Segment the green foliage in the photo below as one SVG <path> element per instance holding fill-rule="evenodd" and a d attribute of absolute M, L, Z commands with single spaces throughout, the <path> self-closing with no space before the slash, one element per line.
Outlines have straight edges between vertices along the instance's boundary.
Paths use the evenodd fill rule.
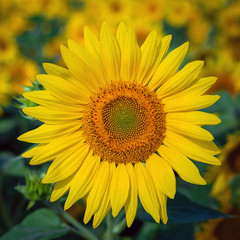
<path fill-rule="evenodd" d="M 29 209 L 34 205 L 36 201 L 43 201 L 48 200 L 51 193 L 52 187 L 52 185 L 50 184 L 42 184 L 41 180 L 43 177 L 43 173 L 42 176 L 38 176 L 35 172 L 28 172 L 27 176 L 25 177 L 26 181 L 26 185 L 20 185 L 16 186 L 16 189 L 25 197 L 30 200 L 27 209 Z"/>
<path fill-rule="evenodd" d="M 13 129 L 16 125 L 16 123 L 14 119 L 1 119 L 0 124 L 0 136 L 5 134 L 13 130 Z"/>
<path fill-rule="evenodd" d="M 16 38 L 19 49 L 20 50 L 22 54 L 38 63 L 39 66 L 41 66 L 41 63 L 44 62 L 43 55 L 42 51 L 45 45 L 52 39 L 60 34 L 61 30 L 63 30 L 63 21 L 58 18 L 47 19 L 46 16 L 42 15 L 37 15 L 28 19 L 30 26 L 31 24 L 31 29 L 24 32 L 17 36 Z"/>
<path fill-rule="evenodd" d="M 14 98 L 15 102 L 12 104 L 17 108 L 22 109 L 28 107 L 32 107 L 37 106 L 37 104 L 33 102 L 28 99 L 27 99 L 22 95 L 21 95 Z M 36 80 L 31 82 L 33 84 L 30 86 L 23 86 L 24 92 L 29 92 L 42 90 L 44 89 L 42 85 Z M 26 115 L 21 112 L 23 117 L 30 120 L 35 121 L 36 119 Z"/>
<path fill-rule="evenodd" d="M 239 117 L 240 119 L 240 95 L 235 98 L 233 97 L 228 93 L 224 91 L 222 91 L 217 94 L 221 96 L 221 97 L 215 104 L 204 110 L 207 112 L 214 113 L 218 113 L 220 120 L 221 118 L 221 123 L 215 126 L 206 126 L 205 129 L 206 129 L 212 133 L 216 140 L 217 141 L 215 141 L 217 145 L 224 145 L 226 142 L 226 137 L 229 133 L 230 134 L 239 130 L 240 126 Z"/>
<path fill-rule="evenodd" d="M 180 193 L 176 193 L 176 195 L 174 199 L 169 199 L 168 202 L 167 206 L 168 218 L 168 224 L 190 223 L 195 222 L 205 221 L 210 219 L 214 219 L 227 217 L 229 216 L 219 211 L 214 209 L 197 203 L 192 201 L 187 197 Z M 154 221 L 150 215 L 143 211 L 142 213 L 141 211 L 140 218 L 144 221 Z"/>
<path fill-rule="evenodd" d="M 173 240 L 171 239 L 178 240 L 194 240 L 194 231 L 193 224 L 173 224 L 165 226 L 159 226 L 158 224 L 154 223 L 146 222 L 148 223 L 145 223 L 141 230 L 138 234 L 135 239 L 138 240 L 154 240 L 158 239 L 163 240 Z"/>
<path fill-rule="evenodd" d="M 15 97 L 15 100 L 19 103 L 15 103 L 14 106 L 20 109 L 22 109 L 26 107 L 32 107 L 38 105 L 33 102 L 25 98 L 21 95 L 22 96 Z M 30 86 L 22 86 L 24 91 L 23 90 L 24 94 L 26 92 L 39 91 L 44 89 L 42 85 L 36 80 L 31 82 L 33 84 Z"/>
<path fill-rule="evenodd" d="M 10 155 L 5 153 L 0 155 L 1 162 L 3 163 L 1 168 L 0 169 L 1 173 L 5 175 L 18 177 L 22 177 L 26 175 L 29 171 L 27 167 L 25 165 L 22 157 L 13 157 L 13 155 Z"/>
<path fill-rule="evenodd" d="M 56 238 L 66 234 L 69 230 L 69 227 L 61 221 L 61 220 L 56 213 L 49 209 L 43 208 L 35 211 L 28 215 L 21 223 L 17 225 L 10 231 L 0 238 L 0 240 L 48 240 Z"/>

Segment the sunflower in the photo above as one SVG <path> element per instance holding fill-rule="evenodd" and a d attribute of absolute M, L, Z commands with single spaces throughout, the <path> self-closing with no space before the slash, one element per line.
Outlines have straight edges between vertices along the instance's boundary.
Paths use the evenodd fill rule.
<path fill-rule="evenodd" d="M 150 22 L 160 21 L 163 18 L 164 14 L 164 5 L 167 4 L 163 1 L 149 0 L 142 0 L 140 1 L 135 1 L 134 12 L 135 17 L 137 17 L 141 16 L 141 19 L 144 19 L 143 18 Z"/>
<path fill-rule="evenodd" d="M 233 135 L 229 135 L 227 139 L 227 143 L 223 147 L 221 153 L 219 156 L 220 161 L 222 162 L 222 166 L 217 168 L 213 167 L 210 167 L 206 175 L 206 179 L 213 183 L 213 186 L 211 191 L 211 195 L 217 198 L 221 205 L 223 209 L 228 209 L 231 205 L 231 195 L 232 195 L 229 183 L 233 177 L 240 173 L 240 132 L 238 132 Z"/>
<path fill-rule="evenodd" d="M 0 66 L 0 117 L 3 115 L 3 111 L 2 106 L 9 104 L 11 98 L 10 95 L 11 89 L 9 81 L 7 81 L 7 73 L 3 71 L 1 71 L 2 70 Z"/>
<path fill-rule="evenodd" d="M 224 240 L 228 239 L 235 240 L 239 240 L 240 236 L 239 229 L 240 219 L 239 210 L 234 209 L 228 213 L 232 215 L 235 217 L 227 218 L 210 220 L 202 224 L 201 225 L 201 230 L 195 233 L 195 240 Z"/>
<path fill-rule="evenodd" d="M 169 1 L 169 4 L 166 5 L 165 10 L 165 18 L 168 24 L 175 27 L 182 27 L 189 24 L 197 15 L 198 17 L 198 10 L 196 6 L 190 1 Z"/>
<path fill-rule="evenodd" d="M 7 27 L 3 26 L 5 27 L 0 26 L 0 64 L 7 63 L 13 61 L 15 58 L 16 60 L 17 52 L 17 48 L 16 43 L 14 37 L 9 34 Z"/>
<path fill-rule="evenodd" d="M 11 95 L 15 95 L 19 93 L 24 91 L 23 90 L 22 86 L 30 86 L 31 84 L 31 80 L 35 78 L 35 76 L 37 73 L 37 67 L 34 61 L 32 61 L 23 57 L 18 57 L 18 59 L 8 66 L 6 66 L 6 71 L 8 75 L 8 77 L 11 83 Z"/>
<path fill-rule="evenodd" d="M 101 27 L 100 40 L 86 27 L 84 31 L 85 48 L 72 40 L 68 40 L 68 48 L 61 45 L 61 52 L 68 69 L 51 64 L 43 64 L 47 73 L 36 77 L 46 90 L 23 93 L 24 97 L 40 105 L 23 109 L 24 113 L 43 122 L 43 126 L 19 136 L 19 140 L 39 144 L 22 155 L 31 159 L 30 164 L 36 165 L 52 161 L 47 173 L 43 179 L 43 183 L 51 183 L 56 182 L 50 200 L 55 201 L 69 191 L 64 207 L 65 211 L 81 198 L 86 197 L 86 210 L 84 218 L 85 223 L 89 222 L 93 215 L 93 227 L 97 228 L 111 208 L 113 217 L 118 215 L 121 209 L 125 207 L 127 226 L 130 227 L 135 217 L 139 198 L 145 210 L 158 222 L 162 219 L 163 223 L 167 222 L 166 202 L 168 197 L 174 198 L 176 187 L 175 170 L 184 181 L 196 184 L 205 184 L 205 180 L 201 176 L 197 168 L 189 158 L 201 162 L 219 165 L 220 161 L 212 155 L 220 153 L 213 141 L 213 137 L 209 132 L 200 127 L 205 124 L 216 124 L 220 122 L 216 116 L 196 110 L 210 106 L 218 100 L 219 96 L 202 95 L 216 80 L 215 76 L 195 80 L 203 65 L 203 61 L 193 61 L 177 72 L 180 65 L 187 52 L 188 42 L 182 45 L 171 52 L 166 56 L 172 36 L 166 36 L 160 42 L 155 31 L 151 32 L 140 48 L 137 42 L 135 32 L 133 27 L 121 22 L 119 26 L 115 37 L 105 23 Z"/>
<path fill-rule="evenodd" d="M 203 71 L 201 76 L 205 77 L 212 74 L 218 78 L 216 82 L 208 91 L 208 93 L 215 93 L 216 91 L 225 90 L 235 96 L 239 93 L 240 87 L 240 81 L 239 77 L 240 73 L 240 63 L 234 60 L 231 54 L 231 52 L 219 49 L 216 53 L 214 51 L 212 55 L 211 55 L 207 57 L 205 61 L 207 66 Z"/>

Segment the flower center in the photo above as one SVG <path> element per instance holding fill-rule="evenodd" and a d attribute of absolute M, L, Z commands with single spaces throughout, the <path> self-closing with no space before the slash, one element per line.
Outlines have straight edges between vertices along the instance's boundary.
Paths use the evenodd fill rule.
<path fill-rule="evenodd" d="M 145 110 L 138 102 L 135 98 L 121 96 L 106 104 L 103 108 L 103 121 L 105 125 L 106 131 L 110 134 L 116 139 L 120 140 L 125 141 L 129 140 L 135 137 L 138 137 L 139 133 L 145 129 L 146 122 L 146 118 L 143 114 Z"/>
<path fill-rule="evenodd" d="M 116 82 L 108 85 L 101 89 L 95 94 L 91 98 L 84 112 L 82 120 L 82 128 L 86 141 L 90 146 L 94 153 L 100 156 L 104 160 L 117 163 L 135 163 L 140 161 L 145 162 L 151 154 L 156 151 L 163 141 L 165 134 L 165 114 L 161 100 L 157 98 L 156 94 L 145 86 L 129 82 Z"/>

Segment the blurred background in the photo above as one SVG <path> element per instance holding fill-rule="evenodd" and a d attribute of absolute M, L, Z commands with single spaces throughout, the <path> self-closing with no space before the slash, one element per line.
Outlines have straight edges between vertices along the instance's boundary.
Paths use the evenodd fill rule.
<path fill-rule="evenodd" d="M 43 88 L 35 79 L 36 74 L 43 73 L 42 62 L 50 62 L 64 66 L 60 53 L 60 45 L 65 44 L 69 38 L 83 44 L 83 29 L 86 24 L 98 36 L 101 23 L 105 20 L 114 32 L 121 19 L 134 25 L 140 46 L 151 31 L 156 30 L 159 34 L 159 38 L 169 34 L 173 35 L 170 51 L 186 41 L 190 41 L 190 48 L 183 65 L 192 60 L 204 60 L 205 64 L 200 77 L 211 76 L 218 76 L 216 84 L 209 90 L 210 94 L 219 94 L 222 98 L 215 104 L 205 110 L 217 114 L 222 121 L 218 126 L 205 126 L 214 135 L 216 143 L 222 151 L 219 157 L 223 163 L 221 167 L 209 167 L 203 164 L 197 164 L 202 174 L 208 182 L 208 186 L 195 186 L 178 180 L 178 194 L 175 200 L 169 201 L 169 222 L 166 226 L 155 224 L 139 210 L 139 214 L 131 229 L 124 229 L 120 235 L 121 239 L 136 239 L 189 240 L 193 239 L 200 240 L 240 240 L 240 94 L 240 0 L 170 0 L 81 0 L 0 0 L 0 235 L 0 239 L 21 239 L 13 235 L 4 235 L 16 226 L 31 226 L 23 220 L 29 215 L 47 205 L 52 186 L 41 184 L 41 178 L 47 169 L 45 165 L 38 167 L 28 166 L 29 159 L 21 159 L 21 154 L 32 145 L 15 140 L 19 135 L 40 125 L 38 121 L 23 115 L 20 109 L 35 104 L 21 97 L 22 91 L 33 91 Z M 58 231 L 51 235 L 33 237 L 31 234 L 23 239 L 82 239 L 67 231 L 59 231 L 63 229 L 58 225 Z M 84 211 L 84 201 L 72 207 L 69 211 L 70 215 L 81 222 Z M 104 232 L 104 222 L 96 231 L 99 236 Z M 48 212 L 49 219 L 62 220 Z M 35 220 L 39 225 L 42 216 L 36 214 Z M 42 230 L 47 231 L 47 227 L 42 225 Z M 219 216 L 215 215 L 214 210 L 219 211 Z M 219 218 L 215 220 L 208 220 L 212 218 Z M 230 215 L 235 217 L 225 217 Z"/>

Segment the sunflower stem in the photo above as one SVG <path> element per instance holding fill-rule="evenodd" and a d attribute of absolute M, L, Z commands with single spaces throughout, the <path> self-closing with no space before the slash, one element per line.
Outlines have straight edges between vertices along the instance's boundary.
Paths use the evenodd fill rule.
<path fill-rule="evenodd" d="M 114 239 L 113 224 L 113 218 L 111 214 L 112 213 L 108 213 L 106 220 L 107 220 L 107 240 L 112 240 Z"/>
<path fill-rule="evenodd" d="M 96 236 L 89 230 L 81 224 L 65 211 L 61 208 L 63 207 L 58 206 L 58 209 L 62 217 L 72 225 L 78 230 L 78 235 L 82 236 L 83 237 L 88 240 L 98 240 L 97 236 Z"/>
<path fill-rule="evenodd" d="M 122 232 L 123 230 L 124 228 L 125 230 L 126 224 L 126 218 L 125 217 L 114 227 L 113 232 L 114 234 L 118 234 Z"/>

